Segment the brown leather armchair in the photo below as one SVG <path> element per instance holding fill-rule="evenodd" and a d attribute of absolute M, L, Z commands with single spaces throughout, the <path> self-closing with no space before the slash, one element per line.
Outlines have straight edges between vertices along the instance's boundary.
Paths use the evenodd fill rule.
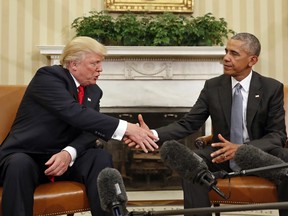
<path fill-rule="evenodd" d="M 34 216 L 45 216 L 62 215 L 73 216 L 74 213 L 88 211 L 90 210 L 85 187 L 83 184 L 71 181 L 60 181 L 62 182 L 48 183 L 39 185 L 36 189 L 34 195 Z M 24 94 L 26 86 L 12 85 L 14 86 L 0 85 L 0 117 L 1 121 L 0 128 L 0 144 L 3 142 L 10 129 L 16 114 L 17 109 Z M 128 201 L 127 206 L 154 205 L 179 205 L 183 203 L 182 200 L 177 200 L 173 199 L 169 200 L 136 200 Z M 2 199 L 2 187 L 0 187 L 0 216 L 2 216 L 2 211 L 1 207 Z"/>
<path fill-rule="evenodd" d="M 85 190 L 85 186 L 77 182 L 68 181 L 64 182 L 59 182 L 43 184 L 37 187 L 34 196 L 34 215 L 48 216 L 57 215 L 61 215 L 66 214 L 70 216 L 77 212 L 81 212 L 90 210 L 88 201 Z M 2 143 L 9 131 L 16 114 L 17 109 L 25 91 L 26 86 L 6 86 L 1 85 L 0 88 L 0 101 L 1 105 L 0 110 L 0 117 L 1 121 L 0 128 L 0 144 Z M 0 216 L 2 216 L 1 201 L 2 203 L 2 187 L 0 187 Z"/>
<path fill-rule="evenodd" d="M 212 191 L 209 192 L 209 196 L 211 201 L 214 206 L 218 206 L 221 204 L 251 204 L 266 203 L 277 202 L 277 192 L 275 184 L 270 181 L 266 179 L 254 176 L 242 176 L 238 177 L 232 177 L 229 183 L 229 179 L 217 179 L 217 185 L 221 191 L 222 191 L 226 194 L 231 194 L 230 199 L 226 200 L 220 197 L 216 192 Z M 203 148 L 211 142 L 212 135 L 199 137 L 195 141 L 195 146 L 198 148 Z M 284 88 L 284 108 L 286 112 L 285 115 L 286 131 L 288 135 L 288 84 Z M 288 138 L 286 141 L 286 147 L 288 147 Z M 215 214 L 220 216 L 220 213 Z"/>

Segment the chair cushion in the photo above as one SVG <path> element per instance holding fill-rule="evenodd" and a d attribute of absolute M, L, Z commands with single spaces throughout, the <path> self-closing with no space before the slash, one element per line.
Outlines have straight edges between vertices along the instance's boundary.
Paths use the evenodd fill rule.
<path fill-rule="evenodd" d="M 85 186 L 81 183 L 69 181 L 62 181 L 60 182 L 42 184 L 36 188 L 34 195 L 34 215 L 53 215 L 66 214 L 78 212 L 86 211 L 90 210 L 88 200 L 86 195 Z M 0 202 L 1 204 L 2 190 L 2 186 L 0 189 Z M 0 208 L 0 216 L 2 211 Z"/>
<path fill-rule="evenodd" d="M 217 186 L 221 191 L 225 193 L 226 196 L 229 196 L 229 190 L 230 192 L 230 199 L 226 200 L 219 196 L 216 192 L 212 191 L 209 192 L 209 196 L 212 203 L 235 204 L 243 204 L 264 203 L 277 202 L 277 191 L 276 187 L 274 183 L 266 179 L 254 176 L 242 176 L 238 177 L 231 177 L 229 184 L 229 179 L 217 179 Z"/>

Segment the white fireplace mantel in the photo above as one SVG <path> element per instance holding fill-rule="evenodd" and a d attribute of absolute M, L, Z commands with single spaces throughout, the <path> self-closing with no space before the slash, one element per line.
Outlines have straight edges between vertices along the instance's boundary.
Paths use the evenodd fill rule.
<path fill-rule="evenodd" d="M 152 80 L 163 79 L 165 80 L 178 79 L 205 79 L 210 78 L 218 74 L 222 73 L 222 60 L 224 53 L 224 48 L 215 46 L 215 47 L 202 46 L 190 47 L 182 47 L 178 46 L 170 47 L 124 46 L 107 46 L 107 56 L 104 61 L 103 64 L 104 73 L 101 75 L 101 79 L 105 80 L 109 79 L 116 80 L 130 80 L 147 79 Z M 40 50 L 40 54 L 45 55 L 49 60 L 51 65 L 59 64 L 59 58 L 62 52 L 64 45 L 44 45 L 42 46 L 38 46 Z"/>
<path fill-rule="evenodd" d="M 185 46 L 164 46 L 160 47 L 152 46 L 107 46 L 107 52 L 108 56 L 175 56 L 188 56 L 192 57 L 207 56 L 211 56 L 220 57 L 224 55 L 224 48 L 217 46 L 189 46 L 191 47 Z M 64 45 L 39 45 L 40 54 L 48 56 L 52 56 L 56 55 L 57 56 L 61 54 L 64 47 Z"/>
<path fill-rule="evenodd" d="M 117 106 L 134 107 L 153 106 L 168 107 L 191 107 L 196 100 L 203 86 L 205 80 L 222 74 L 223 69 L 222 60 L 225 53 L 223 47 L 196 46 L 194 47 L 171 47 L 119 46 L 107 46 L 107 55 L 103 63 L 103 71 L 97 83 L 103 90 L 105 95 L 101 102 L 102 107 L 113 107 Z M 59 59 L 64 47 L 63 45 L 39 45 L 40 54 L 45 55 L 49 60 L 49 65 L 59 64 Z"/>

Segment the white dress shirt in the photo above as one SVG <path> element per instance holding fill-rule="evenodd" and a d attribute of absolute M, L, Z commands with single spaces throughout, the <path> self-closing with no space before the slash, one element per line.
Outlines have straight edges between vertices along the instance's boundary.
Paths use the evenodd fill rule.
<path fill-rule="evenodd" d="M 248 98 L 249 92 L 251 79 L 252 77 L 252 72 L 253 74 L 252 70 L 249 75 L 244 79 L 239 82 L 232 77 L 231 76 L 232 86 L 233 95 L 234 93 L 234 88 L 237 83 L 240 83 L 242 87 L 241 89 L 241 93 L 243 98 L 243 137 L 244 143 L 250 141 L 247 129 L 247 119 L 246 121 L 247 109 Z"/>

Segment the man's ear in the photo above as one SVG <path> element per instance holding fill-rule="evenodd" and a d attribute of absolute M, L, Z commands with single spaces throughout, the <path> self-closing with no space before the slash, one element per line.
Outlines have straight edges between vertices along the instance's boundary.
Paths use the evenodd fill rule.
<path fill-rule="evenodd" d="M 257 63 L 258 61 L 258 56 L 254 55 L 250 57 L 249 67 L 250 66 L 251 67 Z"/>
<path fill-rule="evenodd" d="M 75 61 L 71 61 L 67 64 L 69 65 L 68 68 L 72 69 L 74 72 L 77 68 L 77 62 Z"/>

